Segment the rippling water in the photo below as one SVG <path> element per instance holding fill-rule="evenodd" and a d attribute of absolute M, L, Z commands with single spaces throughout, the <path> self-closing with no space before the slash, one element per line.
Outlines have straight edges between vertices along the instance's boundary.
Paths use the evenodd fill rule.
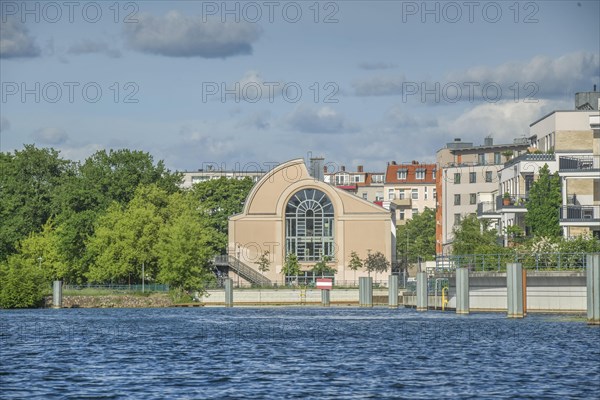
<path fill-rule="evenodd" d="M 566 316 L 531 315 L 522 320 L 509 320 L 502 314 L 475 314 L 460 317 L 450 313 L 418 313 L 408 309 L 308 308 L 185 308 L 181 309 L 81 309 L 0 311 L 0 398 L 109 398 L 182 399 L 229 398 L 487 398 L 495 397 L 566 398 L 596 398 L 600 392 L 600 330 Z"/>

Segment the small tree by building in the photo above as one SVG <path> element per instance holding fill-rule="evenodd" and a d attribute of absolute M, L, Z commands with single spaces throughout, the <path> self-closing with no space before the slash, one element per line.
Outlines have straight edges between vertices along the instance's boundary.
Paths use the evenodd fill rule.
<path fill-rule="evenodd" d="M 378 251 L 379 252 L 373 253 L 374 254 L 369 253 L 363 264 L 368 273 L 369 278 L 372 271 L 377 272 L 383 272 L 387 271 L 390 267 L 390 262 L 386 258 L 384 254 Z"/>
<path fill-rule="evenodd" d="M 350 255 L 350 259 L 348 267 L 352 270 L 354 271 L 354 279 L 356 282 L 356 271 L 363 268 L 363 262 L 355 251 L 352 251 Z"/>
<path fill-rule="evenodd" d="M 313 268 L 312 269 L 313 274 L 316 276 L 324 276 L 325 274 L 330 275 L 334 275 L 337 271 L 336 269 L 332 267 L 327 264 L 327 263 L 332 260 L 330 256 L 322 256 L 321 260 L 315 264 Z"/>
<path fill-rule="evenodd" d="M 289 253 L 286 257 L 284 265 L 282 269 L 282 272 L 284 276 L 284 284 L 285 282 L 285 276 L 298 276 L 300 272 L 300 267 L 297 256 L 293 253 Z"/>
<path fill-rule="evenodd" d="M 561 230 L 559 222 L 559 213 L 562 202 L 560 178 L 557 173 L 551 174 L 546 163 L 539 171 L 539 177 L 532 185 L 529 194 L 529 200 L 526 205 L 527 211 L 525 215 L 525 221 L 534 236 L 557 237 L 561 236 Z"/>
<path fill-rule="evenodd" d="M 271 263 L 270 258 L 270 253 L 267 249 L 259 258 L 257 263 L 259 271 L 262 273 L 266 272 L 270 270 Z"/>

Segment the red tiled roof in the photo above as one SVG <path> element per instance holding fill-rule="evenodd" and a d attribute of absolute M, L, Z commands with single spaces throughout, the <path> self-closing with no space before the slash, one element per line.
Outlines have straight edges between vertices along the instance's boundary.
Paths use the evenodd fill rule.
<path fill-rule="evenodd" d="M 388 183 L 402 183 L 421 184 L 425 183 L 430 184 L 436 183 L 433 174 L 436 168 L 436 164 L 403 164 L 397 165 L 391 164 L 387 166 L 385 182 Z M 425 179 L 416 179 L 416 170 L 425 169 Z M 407 179 L 398 179 L 398 170 L 407 170 Z"/>

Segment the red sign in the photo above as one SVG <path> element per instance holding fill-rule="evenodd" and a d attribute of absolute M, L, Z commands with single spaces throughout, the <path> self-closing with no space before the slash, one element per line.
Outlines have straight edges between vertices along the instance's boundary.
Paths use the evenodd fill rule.
<path fill-rule="evenodd" d="M 328 278 L 320 278 L 316 280 L 316 288 L 318 289 L 327 290 L 331 290 L 332 288 L 332 279 Z"/>

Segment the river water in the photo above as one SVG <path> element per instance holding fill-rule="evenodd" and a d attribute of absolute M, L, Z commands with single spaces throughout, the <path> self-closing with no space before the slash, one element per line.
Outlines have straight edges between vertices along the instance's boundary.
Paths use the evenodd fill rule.
<path fill-rule="evenodd" d="M 0 398 L 134 399 L 281 398 L 516 398 L 597 398 L 600 393 L 600 329 L 571 316 L 531 315 L 522 320 L 509 320 L 502 314 L 473 314 L 466 316 L 437 312 L 418 313 L 410 309 L 310 308 L 281 308 L 80 309 L 0 311 Z"/>

